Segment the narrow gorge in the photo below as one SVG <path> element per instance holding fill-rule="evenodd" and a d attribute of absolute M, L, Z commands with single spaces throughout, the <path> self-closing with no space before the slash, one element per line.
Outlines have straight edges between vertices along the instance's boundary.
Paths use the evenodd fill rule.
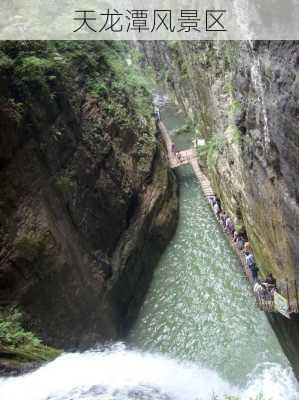
<path fill-rule="evenodd" d="M 264 275 L 271 272 L 278 278 L 293 281 L 298 278 L 299 255 L 298 250 L 299 215 L 298 198 L 299 183 L 298 174 L 299 135 L 298 116 L 298 42 L 266 42 L 227 42 L 223 43 L 183 42 L 157 42 L 152 46 L 142 43 L 147 62 L 153 65 L 159 76 L 173 94 L 177 102 L 189 117 L 189 128 L 195 136 L 206 140 L 206 146 L 201 151 L 201 158 L 205 163 L 216 194 L 218 195 L 240 231 L 246 231 L 259 265 Z M 278 315 L 270 315 L 269 317 L 289 357 L 297 364 L 299 347 L 298 336 L 299 320 L 297 315 L 293 315 L 292 320 L 288 321 Z"/>
<path fill-rule="evenodd" d="M 264 313 L 258 309 L 241 265 L 220 228 L 189 166 L 170 169 L 167 150 L 156 120 L 162 119 L 178 151 L 196 147 L 196 157 L 237 231 L 246 233 L 262 279 L 270 272 L 280 281 L 296 282 L 298 274 L 299 179 L 298 102 L 298 42 L 200 42 L 194 41 L 92 42 L 2 42 L 0 49 L 1 90 L 0 105 L 0 172 L 1 182 L 0 215 L 0 371 L 0 398 L 6 400 L 144 399 L 149 400 L 297 400 L 299 396 L 299 316 L 293 313 L 289 319 L 276 312 Z"/>

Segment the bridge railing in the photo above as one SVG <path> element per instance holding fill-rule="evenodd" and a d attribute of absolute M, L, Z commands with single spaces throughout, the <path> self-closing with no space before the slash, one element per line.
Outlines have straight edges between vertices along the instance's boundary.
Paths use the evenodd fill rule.
<path fill-rule="evenodd" d="M 291 313 L 299 313 L 299 280 L 297 277 L 296 279 L 292 279 L 278 280 L 277 283 L 277 287 L 278 291 L 287 301 L 289 305 L 289 309 Z"/>
<path fill-rule="evenodd" d="M 173 169 L 188 162 L 192 162 L 195 159 L 197 159 L 196 152 L 192 149 L 174 153 L 172 151 L 172 141 L 164 124 L 160 120 L 158 123 L 158 127 L 165 142 L 168 152 L 169 161 Z M 277 282 L 277 287 L 278 293 L 282 295 L 287 300 L 289 307 L 289 313 L 299 313 L 299 275 L 296 279 L 290 280 L 287 279 L 283 281 L 279 280 Z M 258 307 L 267 312 L 274 312 L 275 310 L 273 294 L 263 294 L 260 292 L 254 292 Z M 244 254 L 237 249 L 230 236 L 229 241 L 240 258 L 246 276 L 253 288 L 254 282 L 249 269 L 246 264 Z M 178 153 L 180 157 L 176 157 Z"/>
<path fill-rule="evenodd" d="M 247 266 L 243 252 L 239 250 L 233 241 L 231 236 L 224 230 L 228 237 L 231 245 L 239 257 L 246 277 L 250 283 L 253 289 L 254 294 L 256 299 L 257 306 L 262 310 L 266 312 L 276 312 L 273 293 L 269 291 L 255 291 L 254 288 L 255 281 L 253 280 L 251 272 L 248 266 Z M 282 280 L 278 279 L 276 283 L 277 292 L 287 300 L 289 311 L 289 313 L 299 313 L 299 277 L 292 279 L 286 279 Z"/>

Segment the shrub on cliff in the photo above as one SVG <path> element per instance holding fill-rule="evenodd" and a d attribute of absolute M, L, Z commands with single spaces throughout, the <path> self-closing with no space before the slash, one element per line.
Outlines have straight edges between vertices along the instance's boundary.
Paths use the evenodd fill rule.
<path fill-rule="evenodd" d="M 4 312 L 0 312 L 0 351 L 10 357 L 12 357 L 21 361 L 45 361 L 50 360 L 58 356 L 60 352 L 42 344 L 42 342 L 34 334 L 23 329 L 21 323 L 22 315 L 17 309 Z"/>
<path fill-rule="evenodd" d="M 46 246 L 44 242 L 41 238 L 25 237 L 23 237 L 16 242 L 16 248 L 18 256 L 32 262 L 38 258 L 43 252 Z"/>

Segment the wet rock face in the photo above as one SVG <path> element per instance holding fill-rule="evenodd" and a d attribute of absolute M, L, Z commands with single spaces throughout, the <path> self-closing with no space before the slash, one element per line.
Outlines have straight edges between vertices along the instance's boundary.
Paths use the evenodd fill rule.
<path fill-rule="evenodd" d="M 271 271 L 279 278 L 294 278 L 299 271 L 298 223 L 299 217 L 298 192 L 299 185 L 298 98 L 298 84 L 297 80 L 298 60 L 298 43 L 294 42 L 214 43 L 183 42 L 171 46 L 166 43 L 160 43 L 160 55 L 165 53 L 163 60 L 170 68 L 166 79 L 169 88 L 174 91 L 178 101 L 193 121 L 198 132 L 205 138 L 209 148 L 208 171 L 215 190 L 238 227 L 246 230 L 261 268 L 265 273 Z M 148 59 L 158 68 L 159 61 L 149 46 L 144 49 Z"/>
<path fill-rule="evenodd" d="M 101 341 L 116 338 L 136 312 L 142 300 L 159 256 L 174 232 L 177 215 L 177 197 L 175 177 L 168 168 L 165 151 L 155 131 L 154 123 L 136 118 L 134 127 L 120 126 L 112 120 L 100 125 L 103 105 L 87 93 L 76 77 L 66 78 L 57 71 L 55 77 L 43 84 L 22 82 L 16 87 L 12 71 L 8 75 L 1 75 L 1 85 L 4 89 L 0 107 L 2 128 L 0 132 L 0 174 L 1 186 L 0 211 L 0 305 L 19 305 L 24 314 L 26 326 L 52 346 L 67 348 L 82 347 Z M 20 111 L 19 103 L 26 104 Z"/>
<path fill-rule="evenodd" d="M 250 224 L 248 223 L 249 233 L 266 270 L 273 270 L 278 277 L 286 277 L 293 278 L 298 272 L 299 258 L 297 241 L 298 237 L 298 225 L 299 207 L 298 203 L 299 173 L 298 155 L 299 153 L 297 107 L 297 92 L 296 71 L 298 67 L 298 47 L 296 43 L 289 42 L 281 43 L 259 43 L 249 55 L 241 57 L 242 63 L 236 76 L 237 90 L 237 96 L 244 111 L 243 115 L 237 122 L 238 126 L 242 133 L 241 139 L 241 151 L 244 186 L 243 204 L 249 208 Z M 239 82 L 247 76 L 247 88 L 239 90 Z M 252 66 L 248 72 L 248 65 Z"/>
<path fill-rule="evenodd" d="M 174 91 L 178 101 L 193 121 L 201 136 L 205 138 L 208 145 L 207 170 L 216 192 L 221 199 L 225 209 L 233 219 L 237 228 L 246 230 L 260 269 L 265 274 L 271 271 L 280 280 L 298 278 L 299 268 L 299 135 L 298 110 L 298 42 L 280 42 L 232 43 L 190 43 L 186 42 L 170 47 L 165 43 L 160 44 L 166 54 L 163 60 L 169 66 L 170 72 L 167 77 L 166 82 L 169 88 Z M 299 321 L 295 315 L 289 322 L 279 314 L 268 316 L 285 351 L 292 363 L 298 378 L 298 339 Z M 148 46 L 144 49 L 148 59 L 156 66 L 159 61 Z"/>

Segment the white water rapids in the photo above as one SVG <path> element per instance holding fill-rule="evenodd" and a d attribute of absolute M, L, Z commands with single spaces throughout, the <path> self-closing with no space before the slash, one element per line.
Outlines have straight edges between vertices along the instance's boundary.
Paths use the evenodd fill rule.
<path fill-rule="evenodd" d="M 96 350 L 83 353 L 64 354 L 56 360 L 32 373 L 19 377 L 0 380 L 0 400 L 123 400 L 127 399 L 150 400 L 211 400 L 215 394 L 219 400 L 228 395 L 238 395 L 241 400 L 250 400 L 263 393 L 265 399 L 278 400 L 298 400 L 299 396 L 291 370 L 284 369 L 278 364 L 259 365 L 248 378 L 248 382 L 245 388 L 232 387 L 218 376 L 216 372 L 191 363 L 180 363 L 163 355 L 144 353 L 126 349 L 124 345 L 118 344 L 106 350 Z"/>
<path fill-rule="evenodd" d="M 139 317 L 128 338 L 129 347 L 119 343 L 109 347 L 92 350 L 82 353 L 64 354 L 54 361 L 31 373 L 18 377 L 0 379 L 0 400 L 236 400 L 299 400 L 299 389 L 293 373 L 264 314 L 257 309 L 249 287 L 243 276 L 239 261 L 229 246 L 207 203 L 196 182 L 187 169 L 181 173 L 180 218 L 176 234 L 164 254 L 154 275 L 153 281 Z M 182 136 L 177 147 L 189 145 Z M 170 121 L 175 128 L 179 121 Z M 232 399 L 225 396 L 238 396 Z M 173 115 L 173 110 L 168 114 Z"/>

